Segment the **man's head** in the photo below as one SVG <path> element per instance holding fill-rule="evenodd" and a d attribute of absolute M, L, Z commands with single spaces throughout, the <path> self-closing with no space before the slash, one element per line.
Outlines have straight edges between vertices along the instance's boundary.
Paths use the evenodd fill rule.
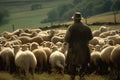
<path fill-rule="evenodd" d="M 81 13 L 79 12 L 75 12 L 75 13 L 72 17 L 72 19 L 77 20 L 81 20 Z"/>

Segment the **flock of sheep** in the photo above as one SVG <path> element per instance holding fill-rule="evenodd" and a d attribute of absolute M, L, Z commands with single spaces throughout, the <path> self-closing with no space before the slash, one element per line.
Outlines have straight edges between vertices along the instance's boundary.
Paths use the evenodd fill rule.
<path fill-rule="evenodd" d="M 12 32 L 6 32 L 8 31 L 3 32 L 0 36 L 0 70 L 3 71 L 7 71 L 11 73 L 15 72 L 20 73 L 25 76 L 27 76 L 30 72 L 34 77 L 34 73 L 41 73 L 46 71 L 48 72 L 52 72 L 54 71 L 64 74 L 66 66 L 65 61 L 67 53 L 67 43 L 64 42 L 64 36 L 66 31 L 56 30 L 52 29 L 43 31 L 44 30 L 38 29 L 18 29 Z M 89 42 L 89 46 L 91 54 L 91 60 L 88 69 L 89 72 L 103 73 L 107 73 L 108 71 L 112 71 L 116 68 L 119 72 L 120 60 L 119 62 L 120 54 L 120 31 L 118 30 L 113 30 L 107 27 L 103 26 L 102 26 L 97 30 L 95 30 L 91 33 L 93 33 L 93 39 Z M 119 73 L 118 76 L 119 78 Z"/>
<path fill-rule="evenodd" d="M 19 29 L 13 32 L 3 32 L 0 36 L 0 70 L 3 70 L 11 72 L 9 73 L 15 72 L 22 73 L 22 75 L 27 76 L 30 72 L 33 76 L 35 72 L 37 73 L 41 73 L 45 71 L 50 72 L 54 70 L 57 70 L 57 72 L 64 73 L 65 61 L 65 56 L 64 54 L 66 50 L 65 46 L 63 42 L 64 35 L 65 31 L 63 32 L 55 30 L 49 30 L 43 31 L 40 29 Z"/>

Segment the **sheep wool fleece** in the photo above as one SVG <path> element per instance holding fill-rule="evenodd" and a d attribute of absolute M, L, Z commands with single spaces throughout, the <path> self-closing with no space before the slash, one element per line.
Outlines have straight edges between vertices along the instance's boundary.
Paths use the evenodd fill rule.
<path fill-rule="evenodd" d="M 91 30 L 88 26 L 83 24 L 84 23 L 79 22 L 81 23 L 75 23 L 69 26 L 66 33 L 64 38 L 65 42 L 68 42 L 69 44 L 67 56 L 66 60 L 66 64 L 69 64 L 79 66 L 82 64 L 86 63 L 84 62 L 89 62 L 90 60 L 90 54 L 88 46 L 89 40 L 91 40 L 93 38 Z"/>

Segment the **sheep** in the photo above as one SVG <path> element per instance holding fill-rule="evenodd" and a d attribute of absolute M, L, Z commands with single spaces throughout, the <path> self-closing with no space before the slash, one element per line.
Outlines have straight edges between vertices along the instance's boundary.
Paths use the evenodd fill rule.
<path fill-rule="evenodd" d="M 114 40 L 106 40 L 105 42 L 107 43 L 101 47 L 101 51 L 102 50 L 107 47 L 110 46 L 114 46 L 115 44 L 114 45 Z"/>
<path fill-rule="evenodd" d="M 64 74 L 65 60 L 65 55 L 59 51 L 54 51 L 50 56 L 49 61 L 51 65 L 52 70 L 53 70 L 57 69 L 55 68 L 60 69 L 60 71 L 63 75 Z"/>
<path fill-rule="evenodd" d="M 49 62 L 49 58 L 52 52 L 52 50 L 48 47 L 43 47 L 43 49 L 46 53 L 47 57 L 47 63 L 46 68 L 47 66 L 47 70 L 50 74 L 51 70 L 50 72 L 50 67 L 51 67 Z"/>
<path fill-rule="evenodd" d="M 43 38 L 39 36 L 35 36 L 30 39 L 31 44 L 32 42 L 36 42 L 40 45 L 43 41 Z"/>
<path fill-rule="evenodd" d="M 58 46 L 58 48 L 62 47 L 63 43 L 62 42 L 58 42 L 54 45 Z"/>
<path fill-rule="evenodd" d="M 102 33 L 98 36 L 100 37 L 103 38 L 105 38 L 110 35 L 110 31 L 107 31 Z"/>
<path fill-rule="evenodd" d="M 31 38 L 26 36 L 22 36 L 17 38 L 19 39 L 17 40 L 21 40 L 22 44 L 30 43 L 31 42 Z"/>
<path fill-rule="evenodd" d="M 99 30 L 96 30 L 92 31 L 93 38 L 94 37 L 98 37 L 101 32 Z"/>
<path fill-rule="evenodd" d="M 8 40 L 7 39 L 1 36 L 0 39 L 0 43 L 2 44 L 6 44 L 4 43 Z"/>
<path fill-rule="evenodd" d="M 45 41 L 50 41 L 53 36 L 54 36 L 55 32 L 54 30 L 50 30 L 48 31 L 46 32 L 48 33 L 42 32 L 38 33 L 38 35 L 36 36 L 43 37 L 41 38 Z"/>
<path fill-rule="evenodd" d="M 113 40 L 114 42 L 114 44 L 120 44 L 120 35 L 116 34 L 117 35 L 109 36 L 108 35 L 107 40 Z"/>
<path fill-rule="evenodd" d="M 90 40 L 89 43 L 90 44 L 95 45 L 99 44 L 99 37 L 92 37 L 94 38 Z"/>
<path fill-rule="evenodd" d="M 21 45 L 22 44 L 21 40 L 19 40 L 15 39 L 17 40 L 7 41 L 4 45 L 4 46 L 11 45 Z"/>
<path fill-rule="evenodd" d="M 89 43 L 90 44 L 94 45 L 94 46 L 98 44 L 102 46 L 103 45 L 105 44 L 105 40 L 103 38 L 97 37 L 92 37 L 94 38 L 90 40 Z"/>
<path fill-rule="evenodd" d="M 25 51 L 29 49 L 30 51 L 29 46 L 30 45 L 24 44 L 22 45 L 20 45 L 22 51 Z"/>
<path fill-rule="evenodd" d="M 90 69 L 90 73 L 92 71 L 96 71 L 96 73 L 101 73 L 100 70 L 101 72 L 102 61 L 100 55 L 101 55 L 100 50 L 100 45 L 96 45 L 93 51 L 92 51 L 90 55 L 91 59 L 90 57 L 90 63 L 89 67 Z"/>
<path fill-rule="evenodd" d="M 116 34 L 117 34 L 114 30 L 110 30 L 105 32 L 104 32 L 99 35 L 99 37 L 104 38 L 106 38 L 108 36 L 112 36 Z"/>
<path fill-rule="evenodd" d="M 63 37 L 58 36 L 53 36 L 51 39 L 51 43 L 52 41 L 55 45 L 57 42 L 63 42 Z"/>
<path fill-rule="evenodd" d="M 47 64 L 46 66 L 47 62 L 47 57 L 46 53 L 43 49 L 42 47 L 37 48 L 39 49 L 35 49 L 31 52 L 33 52 L 35 56 L 37 61 L 36 72 L 40 73 L 39 72 L 41 71 L 41 73 L 46 70 Z"/>
<path fill-rule="evenodd" d="M 9 39 L 12 35 L 12 33 L 6 31 L 2 33 L 2 35 L 5 39 Z"/>
<path fill-rule="evenodd" d="M 44 41 L 40 44 L 44 47 L 47 47 L 52 48 L 52 46 L 56 45 L 52 42 L 48 41 Z"/>
<path fill-rule="evenodd" d="M 108 67 L 112 68 L 110 67 L 112 67 L 110 57 L 111 53 L 115 46 L 109 46 L 105 48 L 101 51 L 101 55 L 100 55 L 103 62 L 104 66 L 103 66 L 105 73 L 108 72 Z"/>
<path fill-rule="evenodd" d="M 119 61 L 120 57 L 120 45 L 117 45 L 112 51 L 110 57 L 111 60 L 117 72 L 117 80 L 119 80 L 120 79 L 119 75 L 120 67 L 120 59 Z"/>
<path fill-rule="evenodd" d="M 99 30 L 101 33 L 104 32 L 109 31 L 111 29 L 105 26 L 100 26 Z"/>
<path fill-rule="evenodd" d="M 34 52 L 29 51 L 31 50 L 21 51 L 22 50 L 18 48 L 18 52 L 16 54 L 15 58 L 15 62 L 16 66 L 20 69 L 19 70 L 24 72 L 23 75 L 26 76 L 28 75 L 30 69 L 30 72 L 33 76 L 34 78 L 34 71 L 37 64 L 37 61 L 33 53 Z M 17 45 L 15 48 L 18 47 Z"/>
<path fill-rule="evenodd" d="M 33 33 L 21 33 L 20 36 L 24 36 L 33 37 L 37 35 L 37 33 L 35 32 L 31 32 Z"/>
<path fill-rule="evenodd" d="M 31 29 L 32 32 L 37 32 L 38 33 L 42 31 L 41 29 Z"/>
<path fill-rule="evenodd" d="M 101 53 L 98 51 L 93 51 L 90 56 L 91 56 L 90 63 L 89 67 L 91 68 L 89 69 L 94 71 L 95 69 L 96 73 L 101 73 L 100 70 L 101 72 L 102 61 L 100 55 Z"/>
<path fill-rule="evenodd" d="M 4 70 L 11 72 L 15 71 L 14 70 L 14 53 L 13 49 L 12 49 L 8 47 L 4 47 L 4 49 L 3 47 L 0 53 L 1 62 L 2 62 L 1 66 L 3 69 Z"/>
<path fill-rule="evenodd" d="M 11 34 L 19 36 L 21 33 L 24 33 L 24 30 L 22 29 L 18 29 L 13 32 Z"/>
<path fill-rule="evenodd" d="M 32 42 L 30 45 L 30 50 L 33 51 L 33 50 L 38 48 L 39 46 L 40 45 L 36 42 Z"/>

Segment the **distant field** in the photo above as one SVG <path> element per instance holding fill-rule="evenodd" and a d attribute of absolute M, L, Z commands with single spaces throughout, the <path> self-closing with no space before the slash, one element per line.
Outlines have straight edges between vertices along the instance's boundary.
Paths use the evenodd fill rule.
<path fill-rule="evenodd" d="M 68 3 L 70 3 L 74 0 L 59 0 L 55 1 L 52 1 L 44 3 L 46 2 L 37 2 L 37 5 L 38 4 L 42 4 L 42 8 L 37 10 L 32 11 L 31 12 L 30 7 L 32 4 L 36 4 L 36 3 L 29 3 L 30 4 L 26 3 L 28 4 L 23 3 L 25 4 L 21 3 L 14 3 L 0 4 L 1 9 L 2 8 L 1 6 L 5 7 L 9 10 L 10 14 L 9 20 L 11 21 L 7 24 L 0 26 L 0 33 L 4 31 L 12 31 L 12 25 L 14 24 L 16 29 L 19 28 L 32 28 L 43 27 L 48 25 L 52 25 L 50 23 L 44 24 L 40 23 L 41 21 L 47 17 L 47 13 L 51 10 L 55 8 L 60 5 Z M 54 22 L 53 24 L 55 24 Z"/>
<path fill-rule="evenodd" d="M 101 22 L 99 23 L 104 22 L 114 22 L 114 16 L 115 15 L 111 14 L 106 15 L 108 14 L 104 15 L 94 16 L 90 18 L 88 18 L 88 23 L 90 24 L 96 22 Z M 119 12 L 116 16 L 116 20 L 119 24 L 120 22 L 120 14 Z"/>
<path fill-rule="evenodd" d="M 0 33 L 2 33 L 4 31 L 11 31 L 9 32 L 13 31 L 12 26 L 14 23 L 15 29 L 30 28 L 35 28 L 49 26 L 52 24 L 50 23 L 48 23 L 44 24 L 40 23 L 43 19 L 47 18 L 47 13 L 51 10 L 55 8 L 59 5 L 67 3 L 70 3 L 74 0 L 58 0 L 60 1 L 56 0 L 58 1 L 46 2 L 48 3 L 43 2 L 39 2 L 39 4 L 42 4 L 42 9 L 40 9 L 32 11 L 30 10 L 30 6 L 33 4 L 37 4 L 35 3 L 28 3 L 30 4 L 26 3 L 28 4 L 24 3 L 25 4 L 21 3 L 18 3 L 2 4 L 2 6 L 6 6 L 9 10 L 10 12 L 9 23 L 4 25 L 0 26 Z M 111 13 L 107 13 L 98 15 L 88 18 L 88 24 L 96 22 L 113 22 L 113 18 L 114 20 L 112 13 L 110 12 Z M 117 22 L 120 22 L 120 11 L 118 15 L 117 13 Z M 55 24 L 59 24 L 59 22 L 54 22 L 53 25 Z M 70 24 L 72 23 L 71 21 L 66 23 Z M 85 22 L 84 18 L 82 21 L 85 23 Z M 94 27 L 91 29 L 96 28 L 98 27 Z M 119 28 L 120 28 L 120 27 L 116 27 Z M 1 3 L 0 5 L 1 7 Z"/>
<path fill-rule="evenodd" d="M 114 16 L 112 12 L 108 12 L 108 13 L 101 14 L 93 16 L 87 19 L 87 23 L 89 24 L 97 22 L 101 23 L 104 22 L 114 22 Z M 119 24 L 120 22 L 120 10 L 119 12 L 116 16 L 116 20 Z M 70 24 L 73 22 L 71 21 L 65 23 Z M 85 19 L 83 19 L 82 22 L 85 23 Z"/>

